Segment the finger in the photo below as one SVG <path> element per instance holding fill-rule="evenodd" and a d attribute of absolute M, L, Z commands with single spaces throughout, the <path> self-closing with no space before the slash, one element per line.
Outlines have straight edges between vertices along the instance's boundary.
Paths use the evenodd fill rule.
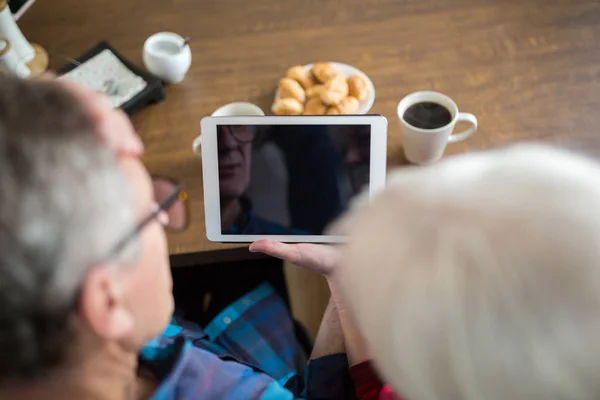
<path fill-rule="evenodd" d="M 294 251 L 291 245 L 286 244 L 270 240 L 263 239 L 258 241 L 251 244 L 249 248 L 250 252 L 258 252 L 262 253 L 291 262 L 295 262 L 298 261 L 298 253 Z"/>
<path fill-rule="evenodd" d="M 320 270 L 324 270 L 332 268 L 339 262 L 339 250 L 333 246 L 306 243 L 294 244 L 286 244 L 275 241 L 265 239 L 252 243 L 249 249 L 252 252 L 260 252 L 274 257 L 279 258 L 299 266 L 317 268 Z"/>
<path fill-rule="evenodd" d="M 339 262 L 341 257 L 339 248 L 333 245 L 312 244 L 306 243 L 302 243 L 295 245 L 296 256 L 299 260 L 297 265 L 310 265 L 316 267 L 322 271 L 333 269 Z"/>

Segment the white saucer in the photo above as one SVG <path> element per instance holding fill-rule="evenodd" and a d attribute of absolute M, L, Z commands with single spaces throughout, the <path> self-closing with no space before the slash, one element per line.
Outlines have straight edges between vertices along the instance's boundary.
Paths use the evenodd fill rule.
<path fill-rule="evenodd" d="M 358 75 L 362 76 L 365 80 L 369 89 L 369 94 L 364 100 L 360 101 L 359 107 L 358 114 L 367 114 L 373 106 L 375 99 L 375 88 L 372 82 L 367 75 L 360 70 L 352 66 L 342 63 L 332 62 L 332 64 L 342 72 L 347 77 L 354 75 Z M 313 64 L 308 64 L 303 67 L 308 70 L 312 69 Z M 275 99 L 279 99 L 279 93 L 277 90 L 275 94 Z"/>

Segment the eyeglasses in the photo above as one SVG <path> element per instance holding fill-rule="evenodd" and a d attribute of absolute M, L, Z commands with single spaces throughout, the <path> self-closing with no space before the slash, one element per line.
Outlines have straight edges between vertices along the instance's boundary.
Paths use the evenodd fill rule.
<path fill-rule="evenodd" d="M 154 189 L 155 199 L 158 204 L 157 209 L 153 211 L 140 222 L 136 226 L 132 231 L 116 244 L 106 259 L 111 259 L 117 255 L 150 223 L 157 218 L 161 213 L 166 212 L 169 217 L 169 222 L 164 226 L 166 230 L 175 231 L 179 231 L 184 230 L 187 226 L 187 211 L 186 207 L 187 201 L 187 194 L 183 189 L 183 185 L 166 178 L 154 177 L 152 181 Z"/>
<path fill-rule="evenodd" d="M 222 126 L 219 126 L 220 130 L 220 134 L 228 133 L 239 143 L 250 143 L 255 139 L 256 135 L 256 131 L 254 126 L 244 125 L 226 125 Z"/>
<path fill-rule="evenodd" d="M 185 230 L 187 226 L 188 220 L 187 200 L 188 196 L 187 192 L 180 190 L 178 197 L 173 203 L 164 210 L 168 216 L 168 223 L 164 226 L 166 231 L 173 232 L 179 232 Z M 182 188 L 182 185 L 171 179 L 162 177 L 154 176 L 152 180 L 155 198 L 156 203 L 160 205 L 165 201 L 176 191 L 178 187 Z"/>

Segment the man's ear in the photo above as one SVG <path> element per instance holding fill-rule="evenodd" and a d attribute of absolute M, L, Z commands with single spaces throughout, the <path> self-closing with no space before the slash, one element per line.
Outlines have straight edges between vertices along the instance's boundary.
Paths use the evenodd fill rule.
<path fill-rule="evenodd" d="M 133 328 L 134 322 L 133 316 L 126 306 L 124 288 L 122 281 L 124 277 L 117 269 L 110 265 L 93 267 L 86 277 L 82 285 L 78 308 L 82 319 L 97 335 L 106 340 L 115 341 L 121 340 L 130 334 Z"/>

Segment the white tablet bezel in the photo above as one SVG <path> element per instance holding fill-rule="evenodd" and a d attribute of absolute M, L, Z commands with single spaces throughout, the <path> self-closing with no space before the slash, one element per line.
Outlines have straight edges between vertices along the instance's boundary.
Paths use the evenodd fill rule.
<path fill-rule="evenodd" d="M 370 173 L 369 198 L 385 187 L 387 148 L 387 120 L 382 115 L 339 116 L 245 116 L 223 117 L 205 117 L 200 122 L 201 138 L 205 213 L 206 233 L 209 241 L 218 242 L 228 242 L 244 243 L 266 238 L 284 242 L 335 243 L 344 242 L 345 238 L 341 236 L 321 235 L 234 235 L 221 233 L 218 162 L 217 139 L 217 125 L 359 125 L 371 125 Z"/>

